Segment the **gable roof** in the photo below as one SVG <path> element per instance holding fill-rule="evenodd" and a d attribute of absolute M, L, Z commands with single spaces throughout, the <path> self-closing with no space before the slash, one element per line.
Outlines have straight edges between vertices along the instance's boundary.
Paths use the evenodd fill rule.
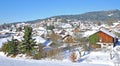
<path fill-rule="evenodd" d="M 94 30 L 92 31 L 86 31 L 83 36 L 86 37 L 88 37 L 98 32 L 99 31 Z"/>
<path fill-rule="evenodd" d="M 110 32 L 107 30 L 102 28 L 98 30 L 101 31 L 110 36 L 114 38 L 117 37 L 116 35 L 111 32 Z"/>
<path fill-rule="evenodd" d="M 73 37 L 71 35 L 67 34 L 68 35 L 64 35 L 63 39 L 62 37 L 63 40 L 70 36 Z"/>
<path fill-rule="evenodd" d="M 90 35 L 88 36 L 90 36 L 100 31 L 114 38 L 116 37 L 117 38 L 119 37 L 117 36 L 111 32 L 107 30 L 104 28 L 100 28 L 99 31 L 97 31 L 93 33 Z M 89 31 L 88 33 L 90 33 Z"/>
<path fill-rule="evenodd" d="M 52 42 L 52 40 L 51 42 L 48 38 L 44 43 L 41 44 L 44 46 L 49 46 Z"/>
<path fill-rule="evenodd" d="M 34 40 L 38 43 L 44 43 L 46 40 L 43 38 L 39 36 L 36 36 L 31 38 L 36 39 Z"/>
<path fill-rule="evenodd" d="M 37 37 L 31 37 L 36 40 L 35 41 L 38 43 L 40 43 L 44 46 L 48 46 L 53 43 L 52 42 L 51 40 L 46 40 L 43 38 L 39 36 L 35 36 Z"/>

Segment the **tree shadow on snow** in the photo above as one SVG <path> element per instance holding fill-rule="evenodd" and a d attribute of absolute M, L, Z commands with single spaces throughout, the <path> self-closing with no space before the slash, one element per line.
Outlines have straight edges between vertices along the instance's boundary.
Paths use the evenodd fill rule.
<path fill-rule="evenodd" d="M 83 57 L 85 58 L 81 58 L 76 62 L 80 62 L 80 63 L 87 59 L 89 57 Z"/>

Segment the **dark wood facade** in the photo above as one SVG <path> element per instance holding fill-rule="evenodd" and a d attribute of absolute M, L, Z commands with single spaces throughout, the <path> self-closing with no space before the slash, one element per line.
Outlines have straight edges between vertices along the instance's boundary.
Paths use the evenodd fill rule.
<path fill-rule="evenodd" d="M 89 36 L 89 43 L 93 45 L 93 46 L 98 45 L 100 45 L 102 47 L 112 46 L 112 44 L 114 48 L 115 47 L 118 41 L 118 37 L 116 35 L 109 31 L 104 29 L 100 29 L 100 30 L 93 34 Z"/>
<path fill-rule="evenodd" d="M 99 31 L 98 34 L 98 38 L 99 42 L 106 43 L 114 43 L 114 40 L 115 38 L 101 31 Z"/>

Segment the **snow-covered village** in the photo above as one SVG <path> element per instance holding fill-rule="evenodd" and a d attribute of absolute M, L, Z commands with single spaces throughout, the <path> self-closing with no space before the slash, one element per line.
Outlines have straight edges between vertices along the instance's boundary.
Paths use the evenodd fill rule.
<path fill-rule="evenodd" d="M 71 20 L 67 20 L 69 21 L 67 22 L 60 22 L 60 20 L 56 22 L 55 23 L 53 17 L 50 21 L 49 19 L 45 22 L 46 21 L 42 21 L 39 23 L 34 24 L 24 23 L 17 23 L 13 25 L 10 26 L 12 27 L 5 26 L 3 27 L 5 28 L 0 31 L 0 46 L 1 50 L 0 55 L 0 64 L 5 64 L 2 66 L 9 66 L 10 63 L 11 65 L 12 66 L 16 66 L 18 63 L 20 66 L 25 64 L 25 66 L 34 66 L 44 65 L 48 66 L 49 64 L 53 66 L 54 66 L 57 64 L 58 66 L 67 65 L 71 65 L 71 64 L 76 66 L 80 65 L 85 66 L 91 65 L 92 66 L 109 66 L 120 65 L 120 43 L 119 39 L 120 35 L 120 21 L 111 23 L 111 25 L 105 24 L 98 24 L 82 23 L 81 21 L 75 22 L 69 22 Z"/>
<path fill-rule="evenodd" d="M 113 1 L 107 0 L 0 0 L 0 66 L 120 66 L 120 1 L 118 0 L 111 0 Z"/>

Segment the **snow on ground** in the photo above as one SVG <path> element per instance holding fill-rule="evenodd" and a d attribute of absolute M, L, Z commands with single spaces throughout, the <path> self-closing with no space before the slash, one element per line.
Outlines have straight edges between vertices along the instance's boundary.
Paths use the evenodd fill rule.
<path fill-rule="evenodd" d="M 113 63 L 115 64 L 119 64 L 120 66 L 120 46 L 116 46 L 115 48 L 114 46 L 113 53 Z"/>
<path fill-rule="evenodd" d="M 3 43 L 8 42 L 6 41 L 11 40 L 11 37 L 7 37 L 9 38 L 0 38 L 0 48 L 1 48 Z"/>
<path fill-rule="evenodd" d="M 111 59 L 110 58 L 110 53 L 108 52 L 91 52 L 89 55 L 85 56 L 81 59 L 78 61 L 82 63 L 87 63 L 100 64 L 113 65 L 113 63 Z"/>
<path fill-rule="evenodd" d="M 51 60 L 53 61 L 49 60 L 44 60 L 46 59 L 42 60 L 38 60 L 28 59 L 18 57 L 16 58 L 12 58 L 6 57 L 1 51 L 0 54 L 0 66 L 43 66 L 41 65 L 48 66 L 108 66 L 112 65 L 112 63 L 109 58 L 109 54 L 107 53 L 97 52 L 93 52 L 87 55 L 82 57 L 78 62 L 74 63 L 71 62 L 69 58 L 69 51 L 66 51 L 64 55 L 65 55 L 63 60 L 60 61 L 56 60 Z M 4 38 L 0 39 L 0 47 L 3 45 L 1 44 L 8 41 L 6 40 L 8 40 L 12 39 L 10 37 L 8 38 Z"/>
<path fill-rule="evenodd" d="M 3 53 L 1 51 L 0 54 L 0 66 L 107 66 L 109 65 L 101 64 L 92 64 L 88 63 L 90 64 L 84 63 L 74 63 L 66 61 L 53 61 L 39 60 L 35 60 L 21 59 L 11 58 L 5 57 Z"/>
<path fill-rule="evenodd" d="M 45 60 L 47 59 L 39 60 L 28 59 L 22 58 L 12 58 L 6 57 L 1 51 L 0 54 L 0 66 L 44 66 L 42 65 L 47 66 L 114 66 L 114 64 L 113 60 L 110 59 L 110 52 L 96 51 L 98 52 L 92 52 L 89 54 L 84 56 L 77 61 L 79 62 L 74 63 L 70 62 L 70 59 L 68 59 L 70 54 L 69 55 L 69 51 L 67 51 L 63 54 L 65 55 L 63 60 L 60 61 L 56 60 Z M 7 42 L 5 41 L 12 39 L 10 38 L 3 38 L 1 39 L 0 40 L 0 48 L 2 45 L 2 43 Z"/>

